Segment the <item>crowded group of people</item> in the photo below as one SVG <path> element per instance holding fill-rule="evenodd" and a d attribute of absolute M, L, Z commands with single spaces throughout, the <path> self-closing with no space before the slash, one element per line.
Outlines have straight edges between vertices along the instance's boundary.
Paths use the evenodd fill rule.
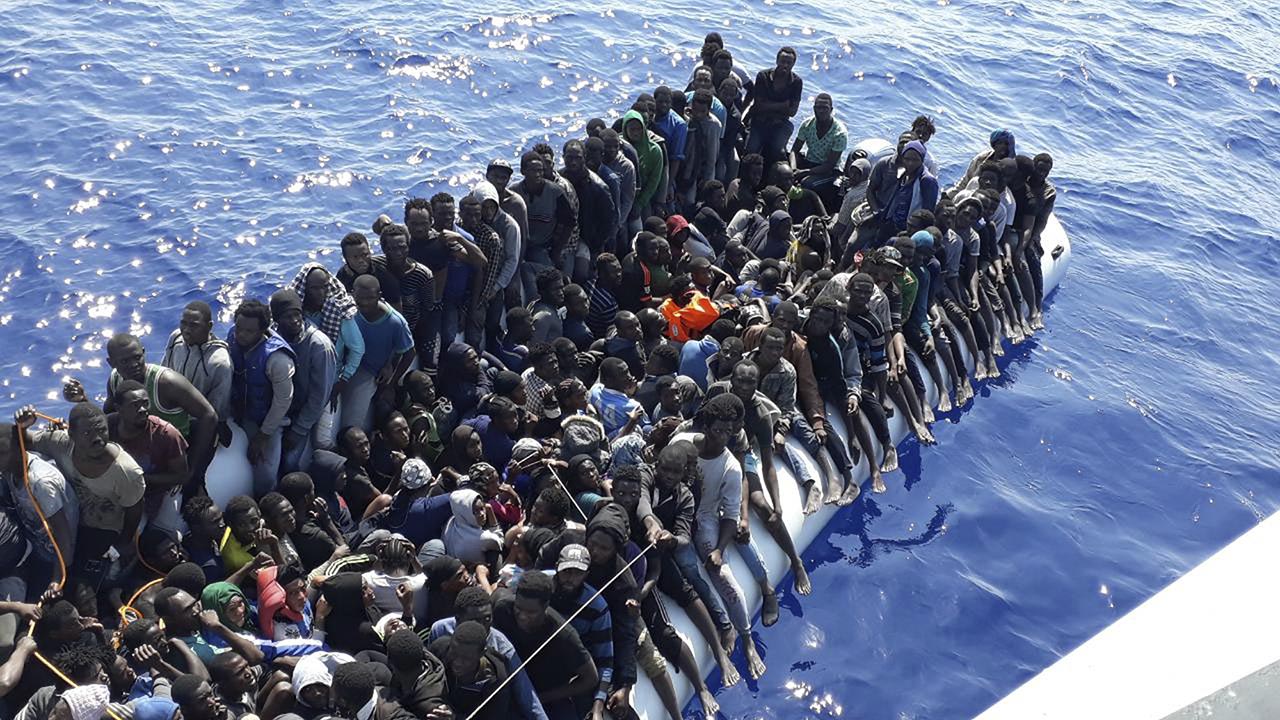
<path fill-rule="evenodd" d="M 322 718 L 353 720 L 630 717 L 638 674 L 649 676 L 670 718 L 682 716 L 672 673 L 690 680 L 708 717 L 718 710 L 690 643 L 707 645 L 725 687 L 765 672 L 742 582 L 758 584 L 765 627 L 780 615 L 773 584 L 749 527 L 752 514 L 789 558 L 797 593 L 809 593 L 809 577 L 781 516 L 780 476 L 799 483 L 804 513 L 857 501 L 861 458 L 878 493 L 898 464 L 888 419 L 899 413 L 919 443 L 933 444 L 927 374 L 943 413 L 970 402 L 976 382 L 997 376 L 1005 340 L 1017 344 L 1041 328 L 1040 236 L 1055 202 L 1050 155 L 1021 155 L 1012 131 L 996 130 L 950 186 L 939 180 L 932 118 L 919 115 L 892 144 L 853 146 L 832 96 L 818 92 L 808 108 L 794 48 L 779 49 L 774 66 L 748 76 L 717 33 L 710 33 L 689 83 L 642 94 L 614 122 L 596 118 L 558 150 L 539 142 L 512 164 L 496 158 L 468 194 L 416 198 L 339 241 L 342 265 L 305 264 L 270 296 L 242 300 L 221 328 L 208 302 L 189 302 L 161 349 L 121 333 L 106 343 L 106 383 L 65 382 L 66 408 L 21 408 L 0 434 L 0 715 L 24 720 Z M 246 478 L 227 478 L 208 471 L 215 453 L 243 453 Z M 668 616 L 673 602 L 691 617 L 697 636 L 677 634 Z M 730 551 L 746 562 L 750 580 L 729 572 Z M 216 502 L 227 482 L 247 491 Z"/>

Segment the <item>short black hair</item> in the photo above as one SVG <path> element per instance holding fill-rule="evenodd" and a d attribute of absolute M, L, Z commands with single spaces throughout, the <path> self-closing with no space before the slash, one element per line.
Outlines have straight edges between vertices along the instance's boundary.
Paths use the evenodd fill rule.
<path fill-rule="evenodd" d="M 714 421 L 731 421 L 735 423 L 742 422 L 745 416 L 745 408 L 741 399 L 732 393 L 722 393 L 705 402 L 697 413 L 701 426 L 708 427 Z"/>
<path fill-rule="evenodd" d="M 917 135 L 922 134 L 919 131 L 930 136 L 936 134 L 936 127 L 932 117 L 922 114 L 916 117 L 912 123 L 912 129 Z"/>
<path fill-rule="evenodd" d="M 449 204 L 451 205 L 455 203 L 453 196 L 446 192 L 439 192 L 430 197 L 430 205 L 433 206 L 437 204 Z"/>
<path fill-rule="evenodd" d="M 499 395 L 490 399 L 489 404 L 489 413 L 491 417 L 502 415 L 512 415 L 517 413 L 519 409 L 515 402 L 508 397 Z"/>
<path fill-rule="evenodd" d="M 555 352 L 550 343 L 542 342 L 537 342 L 529 346 L 527 357 L 527 366 L 534 367 L 549 358 L 555 356 Z"/>
<path fill-rule="evenodd" d="M 542 156 L 550 155 L 554 158 L 554 151 L 548 142 L 538 142 L 533 145 L 532 150 Z"/>
<path fill-rule="evenodd" d="M 548 512 L 554 517 L 561 519 L 567 518 L 570 512 L 572 499 L 560 488 L 553 485 L 544 489 L 539 495 L 537 500 L 543 503 Z"/>
<path fill-rule="evenodd" d="M 270 309 L 267 305 L 256 299 L 248 299 L 241 302 L 234 312 L 233 317 L 237 318 L 243 316 L 257 319 L 261 330 L 265 332 L 270 328 L 272 320 Z"/>
<path fill-rule="evenodd" d="M 338 665 L 333 674 L 333 687 L 336 697 L 349 705 L 363 705 L 372 696 L 376 683 L 376 679 L 370 663 L 351 662 Z"/>
<path fill-rule="evenodd" d="M 430 218 L 431 212 L 431 201 L 425 198 L 419 197 L 412 197 L 407 200 L 404 205 L 403 214 L 404 222 L 407 224 L 409 214 L 411 210 L 425 210 Z"/>
<path fill-rule="evenodd" d="M 252 497 L 245 495 L 237 495 L 229 500 L 224 511 L 224 516 L 228 524 L 256 509 L 260 511 L 258 504 L 254 501 Z"/>
<path fill-rule="evenodd" d="M 520 161 L 520 169 L 522 174 L 527 174 L 527 167 L 531 162 L 536 161 L 541 164 L 543 160 L 542 156 L 535 151 L 532 150 L 522 154 Z"/>
<path fill-rule="evenodd" d="M 315 490 L 314 482 L 307 472 L 296 471 L 288 473 L 281 478 L 277 486 L 278 493 L 296 505 L 304 500 L 309 495 L 313 494 Z M 294 510 L 300 510 L 296 506 Z"/>
<path fill-rule="evenodd" d="M 642 483 L 643 479 L 643 474 L 639 465 L 624 465 L 616 467 L 610 474 L 614 482 L 627 482 Z"/>
<path fill-rule="evenodd" d="M 426 653 L 422 638 L 415 632 L 408 628 L 401 628 L 387 637 L 385 643 L 388 661 L 393 668 L 408 671 L 415 671 L 420 668 L 425 657 Z"/>
<path fill-rule="evenodd" d="M 173 588 L 184 591 L 195 597 L 199 597 L 207 583 L 207 579 L 202 568 L 198 564 L 191 562 L 182 562 L 171 569 L 165 576 L 162 582 L 163 588 Z"/>
<path fill-rule="evenodd" d="M 660 367 L 664 370 L 663 374 L 674 373 L 679 368 L 680 354 L 674 346 L 664 343 L 654 349 L 650 355 L 650 359 L 657 359 L 662 363 Z"/>
<path fill-rule="evenodd" d="M 368 240 L 366 236 L 359 232 L 349 232 L 342 239 L 340 245 L 343 250 L 349 247 L 353 247 L 361 245 L 368 245 Z"/>
<path fill-rule="evenodd" d="M 554 588 L 551 577 L 544 573 L 536 571 L 530 571 L 522 574 L 516 585 L 515 596 L 535 600 L 545 605 L 549 604 Z"/>
<path fill-rule="evenodd" d="M 785 55 L 789 55 L 794 58 L 798 58 L 797 52 L 794 47 L 788 46 L 784 46 L 779 49 L 776 55 L 778 57 Z"/>
<path fill-rule="evenodd" d="M 189 526 L 193 524 L 205 513 L 211 509 L 217 507 L 212 498 L 206 495 L 196 495 L 186 500 L 181 509 L 181 514 L 183 519 Z"/>
<path fill-rule="evenodd" d="M 197 694 L 200 687 L 205 681 L 198 676 L 190 674 L 184 674 L 173 680 L 171 687 L 171 699 L 181 707 L 190 707 L 197 699 Z"/>
<path fill-rule="evenodd" d="M 258 506 L 264 515 L 270 514 L 274 516 L 277 512 L 283 512 L 284 506 L 288 505 L 292 508 L 292 503 L 281 493 L 274 491 L 268 493 L 258 500 Z M 269 511 L 268 507 L 272 508 Z"/>
<path fill-rule="evenodd" d="M 213 682 L 219 684 L 225 683 L 234 679 L 233 671 L 231 665 L 235 658 L 240 656 L 234 652 L 223 652 L 214 656 L 212 660 L 206 663 L 206 667 Z"/>
<path fill-rule="evenodd" d="M 457 625 L 451 640 L 451 644 L 459 644 L 474 647 L 483 648 L 487 641 L 489 633 L 486 630 L 483 625 L 475 621 L 465 621 Z"/>
<path fill-rule="evenodd" d="M 469 617 L 474 611 L 487 606 L 492 606 L 492 598 L 483 588 L 476 586 L 469 586 L 464 588 L 456 595 L 454 603 L 455 614 L 462 614 L 466 611 Z"/>
<path fill-rule="evenodd" d="M 81 422 L 106 416 L 101 408 L 90 402 L 85 401 L 74 404 L 68 415 L 68 427 L 78 426 Z"/>
<path fill-rule="evenodd" d="M 193 300 L 184 307 L 184 311 L 197 311 L 206 322 L 212 321 L 212 311 L 210 306 L 207 302 L 200 300 Z"/>
<path fill-rule="evenodd" d="M 539 271 L 535 277 L 535 283 L 540 295 L 544 289 L 552 283 L 561 279 L 563 277 L 559 269 L 547 267 Z"/>
<path fill-rule="evenodd" d="M 136 649 L 147 642 L 147 637 L 151 630 L 156 626 L 156 622 L 150 619 L 142 618 L 131 622 L 124 627 L 121 631 L 121 639 L 123 647 L 129 650 Z"/>

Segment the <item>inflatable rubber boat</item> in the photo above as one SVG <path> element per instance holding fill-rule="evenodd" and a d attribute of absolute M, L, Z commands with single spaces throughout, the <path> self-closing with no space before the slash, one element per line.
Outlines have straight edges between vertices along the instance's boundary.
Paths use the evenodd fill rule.
<path fill-rule="evenodd" d="M 803 515 L 800 488 L 786 463 L 779 462 L 774 464 L 778 473 L 783 517 L 798 551 L 802 554 L 840 510 L 828 504 L 808 517 Z M 251 470 L 245 455 L 247 440 L 240 428 L 233 428 L 233 442 L 229 448 L 220 448 L 207 474 L 209 495 L 221 506 L 237 494 L 252 494 Z M 1043 283 L 1046 296 L 1055 290 L 1064 277 L 1071 256 L 1070 242 L 1056 216 L 1051 216 L 1041 238 Z M 788 560 L 769 535 L 754 513 L 751 519 L 753 537 L 765 560 L 770 579 L 775 586 L 791 582 Z M 687 615 L 673 600 L 666 603 L 673 624 L 693 650 L 704 677 L 718 669 L 708 648 Z M 659 720 L 667 715 L 650 681 L 641 672 L 632 703 L 642 719 Z M 761 603 L 759 589 L 736 549 L 730 549 L 728 561 L 754 612 L 758 613 Z M 889 142 L 872 139 L 858 144 L 872 163 L 894 151 Z M 909 434 L 901 413 L 896 413 L 889 423 L 893 441 L 898 444 Z M 672 673 L 678 696 L 686 706 L 693 693 L 692 685 L 681 674 Z M 848 433 L 838 410 L 829 406 L 826 419 L 833 429 L 847 439 Z M 921 365 L 929 403 L 936 408 L 940 395 Z M 869 477 L 867 458 L 863 456 L 853 474 L 863 484 Z M 969 372 L 973 372 L 973 357 L 968 348 L 963 348 Z M 788 439 L 794 450 L 804 453 L 795 439 Z M 920 359 L 913 354 L 911 359 L 919 365 Z"/>

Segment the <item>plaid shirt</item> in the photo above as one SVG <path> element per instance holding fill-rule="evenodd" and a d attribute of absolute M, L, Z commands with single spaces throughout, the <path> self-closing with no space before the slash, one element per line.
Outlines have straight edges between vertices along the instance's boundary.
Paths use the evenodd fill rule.
<path fill-rule="evenodd" d="M 499 276 L 505 257 L 505 250 L 502 240 L 494 229 L 487 224 L 482 223 L 468 231 L 473 235 L 474 241 L 486 258 L 486 262 L 480 277 L 481 284 L 480 295 L 481 302 L 486 303 L 494 297 L 500 289 L 498 285 Z"/>

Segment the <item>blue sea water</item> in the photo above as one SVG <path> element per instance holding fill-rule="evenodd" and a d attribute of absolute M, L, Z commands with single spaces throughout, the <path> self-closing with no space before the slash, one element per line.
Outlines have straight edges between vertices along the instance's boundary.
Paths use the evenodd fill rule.
<path fill-rule="evenodd" d="M 155 358 L 187 300 L 213 297 L 225 323 L 228 303 L 267 293 L 310 257 L 337 266 L 337 239 L 384 211 L 396 215 L 405 195 L 464 190 L 488 159 L 580 134 L 588 117 L 619 112 L 637 92 L 687 81 L 703 32 L 719 29 L 740 62 L 753 71 L 768 66 L 778 45 L 795 45 L 807 95 L 829 91 L 852 136 L 894 137 L 918 111 L 934 114 L 940 131 L 931 146 L 952 179 L 994 126 L 1014 128 L 1021 151 L 1054 154 L 1059 215 L 1074 243 L 1075 261 L 1047 314 L 1048 329 L 1012 354 L 1004 378 L 985 385 L 972 408 L 937 423 L 938 447 L 907 446 L 890 490 L 842 512 L 806 554 L 815 587 L 811 598 L 784 593 L 782 621 L 758 634 L 771 670 L 762 680 L 719 692 L 726 717 L 963 718 L 981 711 L 1280 506 L 1277 369 L 1280 364 L 1280 252 L 1277 241 L 1280 104 L 1280 12 L 1271 2 L 924 0 L 897 2 L 669 0 L 577 4 L 360 2 L 172 2 L 37 0 L 8 6 L 0 35 L 0 338 L 4 413 L 30 401 L 56 411 L 61 377 L 79 375 L 92 390 L 104 386 L 103 342 L 114 331 L 141 333 Z"/>

